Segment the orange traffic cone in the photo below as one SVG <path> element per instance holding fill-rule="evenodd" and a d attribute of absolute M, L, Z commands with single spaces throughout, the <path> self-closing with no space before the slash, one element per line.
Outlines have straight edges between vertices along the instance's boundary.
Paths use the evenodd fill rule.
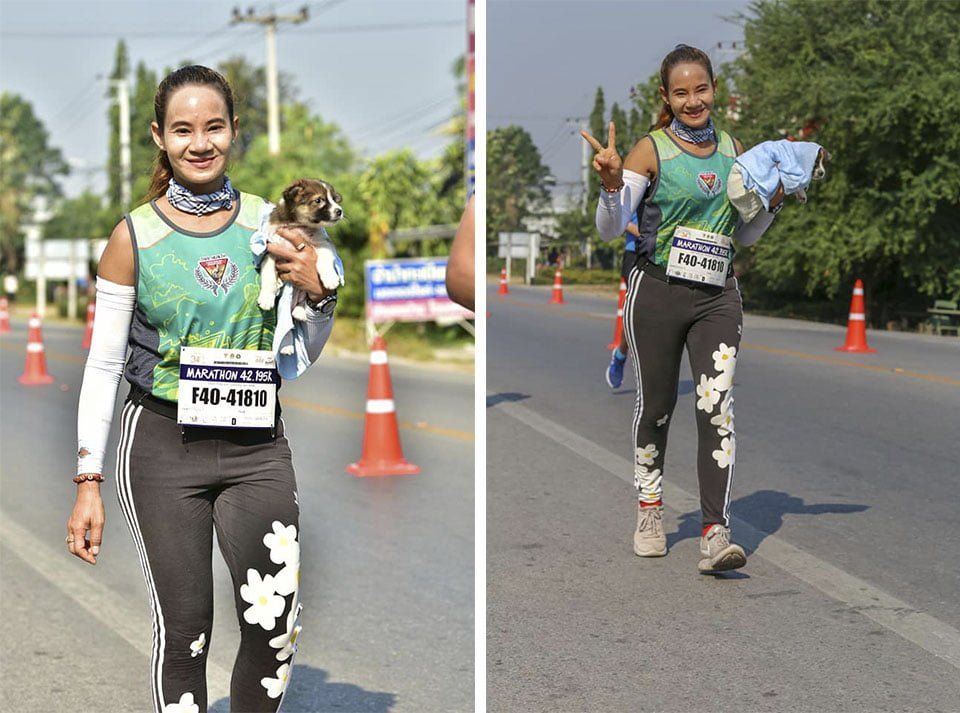
<path fill-rule="evenodd" d="M 619 347 L 622 336 L 624 307 L 626 295 L 626 285 L 624 280 L 621 276 L 619 291 L 618 305 L 613 340 L 607 347 L 607 349 L 613 349 Z"/>
<path fill-rule="evenodd" d="M 28 342 L 26 352 L 25 371 L 17 380 L 22 384 L 30 385 L 41 384 L 49 384 L 54 382 L 54 378 L 46 372 L 44 348 L 41 331 L 41 323 L 39 317 L 34 313 L 29 322 Z"/>
<path fill-rule="evenodd" d="M 554 282 L 550 304 L 564 304 L 562 288 L 562 280 L 560 267 L 556 268 Z"/>
<path fill-rule="evenodd" d="M 849 314 L 847 334 L 845 344 L 841 347 L 834 348 L 836 351 L 857 352 L 876 352 L 876 350 L 869 347 L 867 343 L 865 328 L 864 292 L 862 280 L 856 279 L 854 287 Z"/>
<path fill-rule="evenodd" d="M 7 297 L 0 297 L 0 334 L 6 334 L 10 333 L 9 312 L 9 307 Z"/>
<path fill-rule="evenodd" d="M 364 437 L 361 457 L 359 462 L 348 465 L 345 471 L 357 476 L 407 475 L 420 473 L 420 468 L 406 461 L 403 457 L 399 435 L 384 339 L 379 335 L 374 338 L 371 348 Z"/>
<path fill-rule="evenodd" d="M 498 295 L 508 295 L 509 293 L 506 271 L 505 267 L 501 269 L 499 286 Z"/>
<path fill-rule="evenodd" d="M 87 311 L 86 326 L 82 344 L 82 349 L 89 349 L 91 345 L 95 313 L 95 300 L 90 300 L 88 304 Z"/>

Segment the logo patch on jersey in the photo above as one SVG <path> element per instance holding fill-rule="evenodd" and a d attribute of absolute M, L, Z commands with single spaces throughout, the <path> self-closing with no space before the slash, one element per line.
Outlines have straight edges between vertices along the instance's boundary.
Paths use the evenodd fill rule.
<path fill-rule="evenodd" d="M 231 262 L 227 256 L 221 254 L 200 259 L 194 273 L 197 281 L 203 288 L 211 290 L 214 295 L 218 295 L 218 290 L 222 289 L 225 295 L 239 278 L 239 269 L 235 263 Z"/>
<path fill-rule="evenodd" d="M 722 188 L 722 181 L 718 175 L 714 172 L 700 172 L 697 178 L 697 185 L 707 197 L 713 197 L 719 194 Z"/>

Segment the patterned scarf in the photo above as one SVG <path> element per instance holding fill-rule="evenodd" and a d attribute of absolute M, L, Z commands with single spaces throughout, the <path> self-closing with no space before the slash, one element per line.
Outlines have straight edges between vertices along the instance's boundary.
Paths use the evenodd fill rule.
<path fill-rule="evenodd" d="M 671 130 L 678 138 L 691 143 L 700 143 L 712 140 L 716 140 L 716 134 L 712 116 L 709 120 L 707 125 L 701 129 L 693 129 L 687 126 L 674 117 L 670 125 Z"/>
<path fill-rule="evenodd" d="M 169 185 L 166 196 L 172 206 L 181 211 L 194 214 L 198 216 L 213 212 L 222 208 L 231 209 L 234 196 L 234 191 L 229 178 L 225 176 L 222 188 L 212 193 L 199 195 L 195 194 L 187 188 L 180 184 L 172 177 L 169 181 Z"/>

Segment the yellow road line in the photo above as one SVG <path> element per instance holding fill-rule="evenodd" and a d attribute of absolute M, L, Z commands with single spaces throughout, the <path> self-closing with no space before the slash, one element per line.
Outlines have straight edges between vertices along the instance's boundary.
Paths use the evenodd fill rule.
<path fill-rule="evenodd" d="M 910 378 L 918 379 L 951 385 L 960 386 L 960 379 L 937 375 L 911 371 L 900 368 L 856 362 L 849 362 L 840 358 L 772 347 L 749 342 L 741 342 L 741 346 L 745 348 L 783 356 L 787 356 L 817 362 L 856 368 Z"/>
<path fill-rule="evenodd" d="M 284 396 L 281 402 L 283 406 L 303 410 L 357 420 L 365 419 L 365 413 L 346 409 L 318 404 Z M 414 422 L 398 419 L 398 427 L 405 430 L 421 431 L 448 438 L 469 442 L 475 441 L 475 433 L 437 426 L 424 422 Z M 53 360 L 85 365 L 86 355 L 69 354 L 53 351 L 45 351 L 46 355 Z M 4 340 L 0 345 L 0 349 L 24 351 L 24 346 Z"/>
<path fill-rule="evenodd" d="M 365 413 L 334 407 L 326 406 L 285 396 L 282 400 L 283 406 L 329 415 L 333 415 L 362 421 L 365 417 Z M 475 441 L 475 435 L 471 432 L 463 431 L 436 426 L 423 422 L 415 422 L 398 420 L 399 428 L 407 430 L 425 431 L 433 434 L 470 442 Z"/>

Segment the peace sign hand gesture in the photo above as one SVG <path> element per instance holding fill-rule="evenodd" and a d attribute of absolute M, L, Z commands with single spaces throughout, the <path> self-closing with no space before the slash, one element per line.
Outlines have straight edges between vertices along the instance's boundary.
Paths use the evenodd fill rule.
<path fill-rule="evenodd" d="M 593 160 L 593 167 L 599 174 L 604 187 L 609 190 L 614 191 L 623 185 L 623 164 L 616 148 L 616 135 L 614 122 L 610 121 L 608 125 L 607 147 L 605 147 L 595 138 L 585 130 L 581 130 L 581 135 L 591 146 L 597 152 Z"/>

